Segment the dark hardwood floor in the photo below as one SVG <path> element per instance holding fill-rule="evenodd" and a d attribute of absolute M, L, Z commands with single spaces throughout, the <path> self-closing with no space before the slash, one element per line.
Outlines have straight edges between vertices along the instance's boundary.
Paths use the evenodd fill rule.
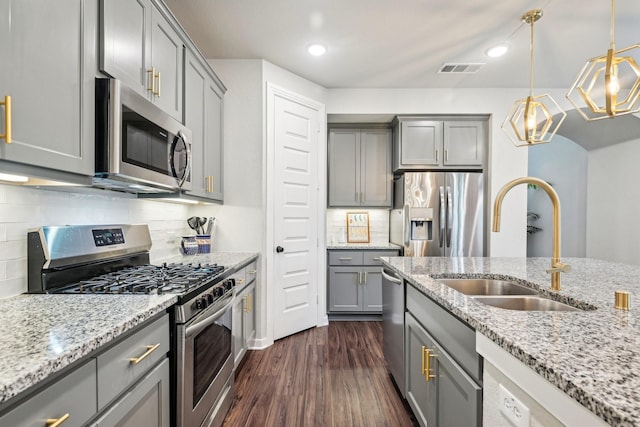
<path fill-rule="evenodd" d="M 311 329 L 275 342 L 273 346 L 261 351 L 250 351 L 236 377 L 234 402 L 224 421 L 224 427 L 244 426 L 418 426 L 397 392 L 387 372 L 382 352 L 382 322 L 330 322 L 329 326 Z"/>

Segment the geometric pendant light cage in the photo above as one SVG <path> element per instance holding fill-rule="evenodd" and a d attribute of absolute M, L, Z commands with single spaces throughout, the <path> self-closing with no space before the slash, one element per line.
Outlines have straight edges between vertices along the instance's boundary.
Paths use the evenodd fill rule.
<path fill-rule="evenodd" d="M 615 0 L 611 0 L 611 12 L 610 45 L 606 55 L 589 59 L 584 66 L 568 92 L 566 96 L 585 120 L 592 121 L 640 112 L 640 67 L 638 63 L 640 59 L 640 44 L 636 44 L 620 50 L 615 50 Z"/>
<path fill-rule="evenodd" d="M 502 124 L 502 128 L 514 144 L 518 147 L 523 147 L 550 142 L 567 115 L 550 94 L 544 94 L 535 96 L 533 92 L 534 50 L 534 23 L 542 17 L 543 11 L 539 9 L 527 11 L 522 17 L 522 20 L 530 25 L 531 29 L 530 56 L 530 92 L 528 97 L 514 101 L 509 113 Z"/>

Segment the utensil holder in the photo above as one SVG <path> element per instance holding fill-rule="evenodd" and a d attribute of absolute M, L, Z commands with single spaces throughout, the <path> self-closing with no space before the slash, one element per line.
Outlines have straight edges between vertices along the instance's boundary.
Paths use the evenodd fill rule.
<path fill-rule="evenodd" d="M 197 250 L 198 254 L 209 254 L 211 251 L 211 234 L 199 234 L 197 235 L 196 235 L 195 239 L 197 243 Z"/>
<path fill-rule="evenodd" d="M 180 253 L 183 255 L 196 255 L 199 249 L 199 245 L 197 241 L 195 236 L 185 236 L 181 238 L 180 247 Z"/>

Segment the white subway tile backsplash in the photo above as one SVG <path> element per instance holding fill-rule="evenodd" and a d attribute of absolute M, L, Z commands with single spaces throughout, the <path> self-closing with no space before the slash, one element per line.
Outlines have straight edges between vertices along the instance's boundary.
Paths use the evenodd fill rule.
<path fill-rule="evenodd" d="M 389 209 L 328 209 L 326 223 L 326 240 L 327 244 L 340 243 L 346 242 L 346 216 L 347 212 L 367 212 L 369 215 L 369 223 L 370 243 L 377 244 L 384 244 L 389 242 Z"/>
<path fill-rule="evenodd" d="M 81 189 L 77 192 L 45 190 L 41 189 L 7 185 L 0 185 L 0 298 L 27 292 L 27 250 L 26 239 L 28 231 L 44 225 L 111 224 L 126 223 L 143 223 L 149 225 L 153 244 L 150 255 L 153 263 L 179 253 L 178 248 L 180 236 L 195 234 L 187 226 L 186 219 L 191 216 L 191 206 L 138 199 L 131 195 L 99 190 Z"/>
<path fill-rule="evenodd" d="M 27 288 L 26 283 L 26 277 L 22 278 L 18 278 L 8 279 L 0 281 L 0 298 L 4 298 L 14 296 L 25 292 Z"/>

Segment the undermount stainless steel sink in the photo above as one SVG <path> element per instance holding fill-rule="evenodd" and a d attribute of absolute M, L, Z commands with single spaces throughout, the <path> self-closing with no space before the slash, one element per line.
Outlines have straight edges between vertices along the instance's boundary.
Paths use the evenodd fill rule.
<path fill-rule="evenodd" d="M 475 296 L 475 300 L 484 304 L 503 309 L 526 311 L 581 311 L 580 309 L 552 300 L 535 296 Z"/>
<path fill-rule="evenodd" d="M 466 295 L 474 296 L 493 295 L 538 295 L 537 291 L 533 289 L 513 282 L 495 279 L 486 279 L 442 278 L 436 280 Z"/>

